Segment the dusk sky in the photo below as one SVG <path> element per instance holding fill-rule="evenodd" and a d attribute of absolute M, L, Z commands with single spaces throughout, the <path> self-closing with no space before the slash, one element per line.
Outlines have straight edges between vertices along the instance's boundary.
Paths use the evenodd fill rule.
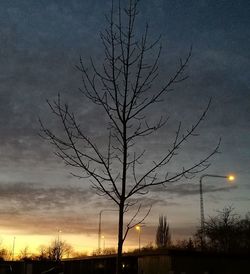
<path fill-rule="evenodd" d="M 77 89 L 82 86 L 81 75 L 75 67 L 79 62 L 80 55 L 87 63 L 91 55 L 97 64 L 101 64 L 103 58 L 103 49 L 99 36 L 106 24 L 105 15 L 109 12 L 111 1 L 107 0 L 21 0 L 0 0 L 0 154 L 0 244 L 10 249 L 15 236 L 17 250 L 26 246 L 35 251 L 40 244 L 47 244 L 57 236 L 57 231 L 61 230 L 60 237 L 73 245 L 74 249 L 90 251 L 97 248 L 98 215 L 101 209 L 114 209 L 112 202 L 96 195 L 88 179 L 78 180 L 70 174 L 70 168 L 66 168 L 63 162 L 54 155 L 54 148 L 39 136 L 39 116 L 49 128 L 58 128 L 58 122 L 51 114 L 46 101 L 55 99 L 60 91 L 63 102 L 67 102 L 78 118 L 84 131 L 91 136 L 96 138 L 98 145 L 104 145 L 105 134 L 105 118 L 97 107 L 88 102 Z M 172 164 L 171 169 L 176 169 L 194 162 L 209 154 L 217 144 L 221 136 L 220 152 L 210 160 L 211 165 L 204 173 L 221 175 L 234 174 L 236 178 L 235 182 L 230 184 L 224 179 L 204 178 L 204 193 L 205 217 L 214 215 L 226 206 L 234 206 L 235 212 L 244 216 L 250 209 L 250 83 L 249 79 L 250 65 L 250 2 L 246 0 L 235 1 L 231 0 L 141 0 L 139 6 L 140 11 L 137 30 L 140 35 L 147 21 L 149 25 L 149 36 L 156 39 L 161 33 L 163 50 L 160 61 L 160 80 L 156 84 L 156 88 L 166 81 L 176 69 L 180 57 L 185 57 L 192 45 L 193 51 L 187 70 L 189 78 L 178 86 L 164 101 L 150 109 L 149 115 L 154 119 L 161 115 L 170 118 L 167 126 L 150 137 L 141 140 L 139 146 L 148 149 L 146 165 L 150 164 L 159 153 L 168 149 L 179 121 L 187 128 L 198 119 L 212 96 L 212 103 L 206 118 L 198 130 L 199 136 L 191 138 Z M 142 230 L 142 246 L 154 242 L 158 218 L 160 214 L 167 215 L 173 239 L 190 237 L 199 223 L 200 218 L 199 199 L 199 179 L 201 174 L 192 179 L 179 181 L 164 188 L 153 188 L 142 200 L 144 212 L 152 204 L 152 209 Z M 106 247 L 116 246 L 116 229 L 117 217 L 115 212 L 104 212 L 103 217 L 103 233 Z M 137 246 L 137 231 L 130 231 L 124 249 Z"/>

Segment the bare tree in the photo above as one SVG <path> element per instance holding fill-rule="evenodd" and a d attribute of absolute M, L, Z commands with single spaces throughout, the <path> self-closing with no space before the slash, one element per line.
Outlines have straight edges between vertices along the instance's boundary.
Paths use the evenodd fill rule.
<path fill-rule="evenodd" d="M 38 259 L 41 260 L 62 261 L 60 260 L 64 257 L 68 257 L 74 252 L 72 246 L 66 242 L 56 239 L 48 246 L 45 246 L 43 245 L 39 247 L 39 253 L 37 256 Z"/>
<path fill-rule="evenodd" d="M 7 249 L 3 247 L 0 247 L 0 261 L 7 260 L 11 260 L 12 256 L 11 255 L 11 251 L 10 251 Z"/>
<path fill-rule="evenodd" d="M 29 247 L 27 246 L 24 247 L 24 248 L 19 251 L 19 255 L 18 256 L 19 260 L 23 260 L 23 261 L 27 260 L 31 260 L 32 258 L 32 256 L 29 251 Z"/>
<path fill-rule="evenodd" d="M 222 252 L 250 252 L 250 242 L 249 238 L 250 232 L 250 221 L 248 215 L 244 218 L 234 212 L 234 208 L 229 206 L 218 212 L 216 216 L 211 217 L 205 222 L 204 231 L 206 241 L 205 242 L 205 247 L 208 249 L 217 251 Z M 196 238 L 199 242 L 201 232 L 200 228 L 195 235 Z"/>
<path fill-rule="evenodd" d="M 245 250 L 244 251 L 249 253 L 250 255 L 250 212 L 248 212 L 245 217 L 246 218 L 241 219 L 240 224 L 239 222 L 240 237 L 241 240 L 240 241 L 241 250 Z"/>
<path fill-rule="evenodd" d="M 65 256 L 69 257 L 69 256 L 72 251 L 73 250 L 71 245 L 64 241 L 58 240 L 59 239 L 55 240 L 54 240 L 48 248 L 48 256 L 50 259 L 51 260 L 57 261 L 61 261 L 61 259 Z"/>
<path fill-rule="evenodd" d="M 200 244 L 199 242 L 197 246 L 196 239 L 188 238 L 189 239 L 177 240 L 177 241 L 174 245 L 173 247 L 178 249 L 187 250 L 195 250 L 197 248 L 199 249 L 200 248 Z"/>
<path fill-rule="evenodd" d="M 160 216 L 159 219 L 159 223 L 157 228 L 156 237 L 156 244 L 158 248 L 166 248 L 170 246 L 171 242 L 171 237 L 169 229 L 169 223 L 168 225 L 166 216 Z"/>
<path fill-rule="evenodd" d="M 44 245 L 40 245 L 38 248 L 38 253 L 36 257 L 36 259 L 40 261 L 44 261 L 49 260 L 48 251 L 48 247 Z"/>
<path fill-rule="evenodd" d="M 190 163 L 176 171 L 168 170 L 168 165 L 174 160 L 174 156 L 179 153 L 188 139 L 196 135 L 198 127 L 206 115 L 210 102 L 197 120 L 190 128 L 185 128 L 180 122 L 176 127 L 176 133 L 169 148 L 157 159 L 153 160 L 151 166 L 145 165 L 146 150 L 139 151 L 136 146 L 141 138 L 147 137 L 166 125 L 166 121 L 161 116 L 157 121 L 151 122 L 147 114 L 152 106 L 165 99 L 166 95 L 173 90 L 174 86 L 187 78 L 184 72 L 191 56 L 191 50 L 185 59 L 180 61 L 179 66 L 169 79 L 160 87 L 156 85 L 159 74 L 158 65 L 161 52 L 160 39 L 150 42 L 148 35 L 148 24 L 139 38 L 135 29 L 138 12 L 138 0 L 128 0 L 128 7 L 122 8 L 118 0 L 118 8 L 112 5 L 110 14 L 107 18 L 108 26 L 101 34 L 101 40 L 104 47 L 104 60 L 100 69 L 90 58 L 90 68 L 86 68 L 85 61 L 81 58 L 78 68 L 82 75 L 83 86 L 80 90 L 83 96 L 105 113 L 107 120 L 107 141 L 105 149 L 86 133 L 74 113 L 70 110 L 68 105 L 61 102 L 60 97 L 55 102 L 48 102 L 53 114 L 58 118 L 63 128 L 63 133 L 57 133 L 47 127 L 41 122 L 43 135 L 56 147 L 56 155 L 63 159 L 66 164 L 74 168 L 73 174 L 81 179 L 89 178 L 93 187 L 99 195 L 103 195 L 114 202 L 119 210 L 118 239 L 117 273 L 121 273 L 122 246 L 129 230 L 145 220 L 146 215 L 139 220 L 140 204 L 131 219 L 125 226 L 124 221 L 124 215 L 131 207 L 136 206 L 134 201 L 139 197 L 145 195 L 153 187 L 166 185 L 194 175 L 207 167 L 209 158 L 216 153 L 218 146 L 202 159 L 194 163 Z M 156 56 L 152 62 L 152 53 Z"/>

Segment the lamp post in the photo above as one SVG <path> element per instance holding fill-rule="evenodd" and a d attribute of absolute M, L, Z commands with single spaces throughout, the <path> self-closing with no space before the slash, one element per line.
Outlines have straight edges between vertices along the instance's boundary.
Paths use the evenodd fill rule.
<path fill-rule="evenodd" d="M 136 225 L 136 227 L 135 227 L 138 232 L 138 243 L 139 251 L 140 253 L 141 241 L 141 226 L 140 225 Z"/>
<path fill-rule="evenodd" d="M 15 244 L 16 238 L 14 235 L 13 241 L 12 254 L 12 261 L 14 261 L 15 257 Z"/>
<path fill-rule="evenodd" d="M 57 229 L 57 242 L 59 246 L 60 240 L 60 233 L 61 233 L 63 232 L 59 229 Z"/>
<path fill-rule="evenodd" d="M 101 224 L 102 226 L 102 213 L 104 212 L 108 212 L 117 211 L 119 210 L 106 209 L 102 209 L 104 210 L 100 210 L 99 214 L 99 218 L 98 233 L 98 253 L 100 253 L 101 249 L 101 240 L 102 228 Z"/>
<path fill-rule="evenodd" d="M 55 257 L 56 261 L 60 261 L 61 257 L 62 247 L 60 241 L 61 241 L 60 238 L 60 233 L 62 233 L 62 232 L 58 227 L 57 230 L 57 239 L 55 241 L 56 246 L 55 246 L 56 248 L 55 253 Z"/>
<path fill-rule="evenodd" d="M 102 237 L 101 237 L 103 241 L 103 254 L 105 250 L 105 236 L 103 234 Z"/>
<path fill-rule="evenodd" d="M 223 175 L 207 174 L 203 174 L 200 178 L 199 183 L 200 189 L 199 187 L 200 193 L 200 212 L 201 230 L 201 246 L 203 249 L 204 241 L 204 223 L 205 225 L 204 208 L 203 193 L 202 180 L 206 177 L 219 178 L 223 178 L 228 180 L 230 181 L 234 181 L 235 179 L 236 178 L 232 175 L 226 175 L 228 176 Z"/>

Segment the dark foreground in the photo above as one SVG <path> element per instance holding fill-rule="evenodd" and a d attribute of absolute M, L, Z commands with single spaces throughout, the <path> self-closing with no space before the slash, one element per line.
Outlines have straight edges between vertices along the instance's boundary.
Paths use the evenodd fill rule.
<path fill-rule="evenodd" d="M 123 273 L 126 274 L 246 274 L 250 273 L 250 265 L 249 254 L 224 254 L 174 250 L 161 250 L 163 251 L 158 251 L 136 254 L 125 254 L 123 260 Z M 88 257 L 80 259 L 76 259 L 66 260 L 60 263 L 46 261 L 4 262 L 0 262 L 0 274 L 84 274 L 115 274 L 115 258 L 114 254 L 109 256 L 104 256 Z"/>

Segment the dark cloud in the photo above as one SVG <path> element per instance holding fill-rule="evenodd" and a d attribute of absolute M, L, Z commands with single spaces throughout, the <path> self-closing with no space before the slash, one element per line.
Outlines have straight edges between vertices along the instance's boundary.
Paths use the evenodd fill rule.
<path fill-rule="evenodd" d="M 93 221 L 89 214 L 90 214 L 89 210 L 94 202 L 94 196 L 92 192 L 78 187 L 40 187 L 35 183 L 20 183 L 16 184 L 0 184 L 0 197 L 3 208 L 0 212 L 1 220 L 1 227 L 12 227 L 25 233 L 34 233 L 47 234 L 57 227 L 63 228 L 65 233 L 80 233 L 84 227 L 84 233 L 93 233 Z"/>
<path fill-rule="evenodd" d="M 26 183 L 19 183 L 13 184 L 7 183 L 9 184 L 0 184 L 0 193 L 1 203 L 5 203 L 11 212 L 15 212 L 19 215 L 32 214 L 39 214 L 43 215 L 53 213 L 62 213 L 65 211 L 76 208 L 81 209 L 85 208 L 93 199 L 93 194 L 89 190 L 85 190 L 81 188 L 71 187 L 40 187 L 36 184 Z M 5 211 L 5 215 L 9 212 Z M 2 210 L 1 214 L 4 212 Z"/>
<path fill-rule="evenodd" d="M 135 198 L 129 199 L 129 202 L 136 205 L 133 206 L 134 209 L 136 209 L 140 206 L 145 211 L 151 207 L 158 206 L 162 207 L 171 206 L 176 206 L 180 205 L 179 203 L 174 201 L 170 199 L 165 199 L 154 193 L 158 191 L 152 191 L 154 192 L 148 195 L 142 196 L 140 196 Z"/>
<path fill-rule="evenodd" d="M 64 215 L 58 214 L 50 214 L 46 216 L 40 214 L 32 215 L 28 214 L 22 215 L 15 215 L 1 216 L 2 224 L 1 222 L 1 227 L 5 229 L 11 229 L 12 231 L 16 231 L 16 233 L 25 234 L 49 235 L 52 234 L 59 228 L 63 230 L 64 234 L 81 234 L 83 233 L 87 235 L 96 234 L 97 223 L 92 220 L 85 221 L 87 220 L 84 217 L 80 216 L 72 216 L 72 214 Z"/>
<path fill-rule="evenodd" d="M 199 184 L 191 183 L 178 183 L 176 184 L 172 184 L 165 187 L 154 188 L 152 191 L 158 193 L 156 192 L 160 193 L 164 191 L 168 194 L 172 195 L 173 194 L 179 196 L 199 195 Z M 223 192 L 228 192 L 238 188 L 238 186 L 237 185 L 223 186 L 218 187 L 217 185 L 212 184 L 208 184 L 204 185 L 203 183 L 203 191 L 204 193 Z"/>

